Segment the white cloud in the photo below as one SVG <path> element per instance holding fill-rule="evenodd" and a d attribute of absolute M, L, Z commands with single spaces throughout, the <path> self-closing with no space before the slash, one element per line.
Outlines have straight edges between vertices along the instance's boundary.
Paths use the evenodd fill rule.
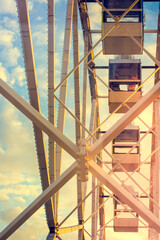
<path fill-rule="evenodd" d="M 18 48 L 16 47 L 12 48 L 10 47 L 6 49 L 5 49 L 1 52 L 2 56 L 2 60 L 4 61 L 6 66 L 10 67 L 15 66 L 17 65 L 18 59 L 20 56 L 20 52 Z"/>
<path fill-rule="evenodd" d="M 0 61 L 0 77 L 3 81 L 7 82 L 7 76 L 8 74 L 6 68 L 5 69 Z"/>
<path fill-rule="evenodd" d="M 15 32 L 18 32 L 19 30 L 18 21 L 17 21 L 14 19 L 12 19 L 7 16 L 8 17 L 4 17 L 2 22 L 7 30 L 8 29 L 9 29 Z"/>
<path fill-rule="evenodd" d="M 23 197 L 21 196 L 34 197 L 32 196 L 36 197 L 40 194 L 41 190 L 40 184 L 39 186 L 35 185 L 25 185 L 19 184 L 17 185 L 13 185 L 9 187 L 0 189 L 0 193 L 4 195 L 13 194 L 13 195 L 17 195 Z"/>
<path fill-rule="evenodd" d="M 27 202 L 23 199 L 25 198 L 20 197 L 15 197 L 13 198 L 19 202 L 23 203 Z"/>
<path fill-rule="evenodd" d="M 21 183 L 21 184 L 25 182 L 27 184 L 33 184 L 38 181 L 37 180 L 31 176 L 27 176 L 21 172 L 17 172 L 16 175 L 14 171 L 9 173 L 8 175 L 8 171 L 1 171 L 0 176 L 0 183 L 3 183 L 3 185 L 12 185 Z M 3 153 L 5 153 L 5 150 L 3 150 Z"/>
<path fill-rule="evenodd" d="M 11 82 L 13 85 L 16 81 L 19 85 L 19 86 L 23 86 L 25 83 L 25 72 L 24 68 L 19 65 L 15 68 L 14 68 L 11 74 Z"/>
<path fill-rule="evenodd" d="M 17 215 L 21 213 L 22 209 L 21 207 L 16 207 L 18 208 L 13 208 L 2 210 L 1 209 L 0 214 L 1 220 L 2 220 L 6 222 L 9 222 L 14 219 Z"/>
<path fill-rule="evenodd" d="M 28 1 L 28 8 L 31 12 L 33 8 L 33 2 L 32 1 Z"/>
<path fill-rule="evenodd" d="M 102 19 L 101 21 L 102 17 L 102 9 L 97 3 L 95 4 L 91 4 L 89 7 L 89 13 L 90 19 L 91 29 L 93 30 L 97 29 L 98 26 L 98 30 L 100 30 L 99 28 L 101 27 Z"/>
<path fill-rule="evenodd" d="M 0 145 L 5 152 L 5 154 L 0 152 L 0 157 L 1 171 L 9 174 L 13 172 L 15 174 L 20 172 L 22 173 L 39 175 L 38 167 L 38 163 L 36 155 L 35 145 L 34 141 L 32 124 L 23 116 L 19 112 L 16 108 L 3 98 L 1 100 L 1 114 L 0 125 L 2 126 L 1 131 Z M 12 175 L 12 181 L 18 181 Z M 21 180 L 23 176 L 19 175 L 19 177 Z"/>
<path fill-rule="evenodd" d="M 1 0 L 0 3 L 0 13 L 5 14 L 9 14 L 16 15 L 16 5 L 15 0 L 6 0 L 8 1 L 4 0 Z"/>
<path fill-rule="evenodd" d="M 36 45 L 47 45 L 47 32 L 45 31 L 46 32 L 42 31 L 44 32 L 39 31 L 38 32 L 34 32 L 32 35 L 34 39 L 33 41 L 37 42 L 36 43 Z"/>
<path fill-rule="evenodd" d="M 12 31 L 1 28 L 0 29 L 0 37 L 1 35 L 0 40 L 0 45 L 8 47 L 12 47 L 14 39 L 14 32 L 12 32 Z"/>
<path fill-rule="evenodd" d="M 156 53 L 156 44 L 152 43 L 150 44 L 146 44 L 145 48 L 146 48 L 147 51 L 155 57 Z"/>
<path fill-rule="evenodd" d="M 43 209 L 43 214 L 42 216 L 41 212 L 42 207 L 38 212 L 33 215 L 30 219 L 25 222 L 23 226 L 18 229 L 10 238 L 10 240 L 26 240 L 30 239 L 31 240 L 35 240 L 46 239 L 47 234 L 48 236 L 49 231 L 47 227 L 46 221 L 45 218 L 44 210 Z"/>
<path fill-rule="evenodd" d="M 35 19 L 38 21 L 42 21 L 44 19 L 40 16 L 39 16 Z"/>
<path fill-rule="evenodd" d="M 5 153 L 3 149 L 0 147 L 0 153 L 3 154 Z"/>
<path fill-rule="evenodd" d="M 5 194 L 1 194 L 0 197 L 0 201 L 5 200 L 5 201 L 9 200 L 9 197 Z"/>

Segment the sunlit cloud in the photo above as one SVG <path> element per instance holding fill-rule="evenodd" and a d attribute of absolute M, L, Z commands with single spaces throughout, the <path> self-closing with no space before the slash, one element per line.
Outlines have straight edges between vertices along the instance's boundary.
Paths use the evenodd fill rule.
<path fill-rule="evenodd" d="M 35 240 L 44 239 L 47 235 L 49 232 L 49 231 L 46 224 L 45 219 L 44 209 L 42 207 L 38 212 L 33 215 L 28 221 L 24 223 L 24 225 L 19 228 L 10 238 L 12 240 L 22 240 L 20 239 L 26 240 L 30 239 Z M 12 207 L 4 209 L 0 212 L 1 214 L 1 224 L 4 223 L 5 225 L 10 223 L 11 221 L 12 220 L 22 212 L 23 208 L 24 207 Z M 43 228 L 43 232 L 42 230 Z"/>
<path fill-rule="evenodd" d="M 42 33 L 42 31 L 36 32 L 35 31 L 32 35 L 34 39 L 34 41 L 35 41 L 37 45 L 47 45 L 47 36 L 45 28 Z"/>
<path fill-rule="evenodd" d="M 101 29 L 102 17 L 102 10 L 101 6 L 100 6 L 96 3 L 94 4 L 89 5 L 89 14 L 90 18 L 91 30 L 97 30 L 95 29 L 99 30 Z"/>
<path fill-rule="evenodd" d="M 15 216 L 21 213 L 22 209 L 21 207 L 16 207 L 18 208 L 12 208 L 4 210 L 1 210 L 0 212 L 0 216 L 1 220 L 6 221 L 4 222 L 9 222 L 15 218 Z"/>
<path fill-rule="evenodd" d="M 1 52 L 2 56 L 2 59 L 7 67 L 9 67 L 16 66 L 18 62 L 18 60 L 20 56 L 20 52 L 18 48 L 16 47 L 9 47 Z"/>
<path fill-rule="evenodd" d="M 19 202 L 23 203 L 27 202 L 23 199 L 25 198 L 20 197 L 15 197 L 13 198 Z"/>
<path fill-rule="evenodd" d="M 8 73 L 6 67 L 5 69 L 0 61 L 0 77 L 3 81 L 7 82 L 7 77 Z"/>
<path fill-rule="evenodd" d="M 0 13 L 5 14 L 17 15 L 16 14 L 16 5 L 15 0 L 6 0 L 8 1 L 4 0 L 1 0 L 0 4 L 1 2 Z"/>
<path fill-rule="evenodd" d="M 42 21 L 44 19 L 40 16 L 39 16 L 35 19 L 38 21 Z"/>
<path fill-rule="evenodd" d="M 25 83 L 24 81 L 26 77 L 25 78 L 25 73 L 24 68 L 19 65 L 17 67 L 12 70 L 11 75 L 11 83 L 14 84 L 15 82 L 18 83 L 19 86 L 23 86 Z"/>
<path fill-rule="evenodd" d="M 28 1 L 28 8 L 31 12 L 33 8 L 33 2 L 32 1 Z"/>
<path fill-rule="evenodd" d="M 29 202 L 36 198 L 42 192 L 40 181 L 32 124 L 11 105 L 1 98 L 1 105 L 2 107 L 0 123 L 2 127 L 0 142 L 0 162 L 1 166 L 0 181 L 0 217 L 1 224 L 7 224 L 15 217 L 27 206 Z M 20 50 L 17 43 L 18 34 L 19 30 L 17 24 L 17 19 L 11 19 L 9 15 L 1 20 L 2 26 L 0 30 L 0 46 L 7 49 L 1 52 L 3 59 L 0 64 L 0 78 L 9 83 L 22 95 L 27 92 L 25 71 L 20 57 Z M 31 18 L 31 25 L 34 50 L 36 50 L 35 57 L 38 86 L 41 100 L 42 108 L 47 109 L 47 23 L 47 13 L 45 17 L 34 15 L 33 6 L 44 7 L 43 3 L 47 5 L 47 0 L 31 0 L 28 2 Z M 43 207 L 35 214 L 17 231 L 9 238 L 12 240 L 26 240 L 30 239 L 34 240 L 45 239 L 49 231 L 47 226 Z M 61 220 L 77 203 L 76 182 L 73 178 L 60 192 L 60 201 L 59 220 Z M 56 49 L 55 58 L 55 79 L 56 85 L 60 82 L 61 76 L 64 34 L 64 26 L 59 28 L 59 23 L 57 19 L 56 24 L 56 40 L 55 45 Z M 91 29 L 101 29 L 101 19 L 102 17 L 101 8 L 94 4 L 89 9 L 90 13 Z M 72 141 L 75 141 L 74 121 L 70 115 L 66 114 L 65 134 L 70 137 Z M 100 123 L 108 116 L 108 98 L 104 99 L 99 99 L 100 109 Z M 16 14 L 11 7 L 14 1 L 8 0 L 1 0 L 1 5 L 0 12 L 12 14 L 12 18 Z M 64 171 L 74 160 L 67 154 L 63 150 L 63 158 L 62 171 Z M 69 89 L 68 97 L 72 97 L 71 101 L 67 99 L 67 106 L 72 109 L 74 108 L 74 98 L 73 83 L 69 81 L 72 85 Z M 89 127 L 91 108 L 90 90 L 88 86 L 87 93 L 88 100 L 87 107 L 87 127 Z M 140 116 L 146 120 L 147 124 L 151 125 L 152 115 L 152 106 Z M 114 57 L 101 54 L 99 58 L 96 62 L 97 65 L 108 65 L 108 59 Z M 115 115 L 103 126 L 103 130 L 107 130 L 119 119 L 121 115 Z M 98 95 L 103 96 L 108 96 L 108 89 L 98 82 Z M 107 238 L 114 240 L 119 240 L 119 233 L 114 233 L 113 230 L 107 230 Z M 80 60 L 84 55 L 83 48 L 84 44 L 82 31 L 80 33 L 79 43 L 80 49 Z M 141 231 L 137 234 L 130 234 L 129 239 L 146 240 L 146 239 Z M 155 56 L 155 44 L 147 42 L 146 47 L 149 52 Z M 68 219 L 66 226 L 77 223 L 77 211 L 75 214 Z M 98 73 L 107 84 L 108 78 L 108 70 Z M 77 232 L 64 237 L 65 240 L 73 239 L 77 239 Z M 100 38 L 102 34 L 93 34 L 93 44 L 97 42 Z M 90 215 L 91 201 L 88 202 L 86 214 Z M 122 240 L 128 240 L 128 232 L 125 236 L 122 232 L 121 237 Z M 150 82 L 142 89 L 147 92 L 150 87 Z M 150 63 L 147 59 L 145 54 L 143 61 L 146 65 Z M 101 42 L 95 52 L 102 49 Z M 139 126 L 143 128 L 142 124 L 138 122 Z M 71 50 L 71 57 L 72 59 L 73 50 Z M 144 159 L 144 150 L 143 153 L 142 159 Z M 84 80 L 82 75 L 81 82 Z M 73 130 L 71 134 L 71 125 Z M 110 213 L 113 214 L 113 208 Z M 143 146 L 147 146 L 147 142 Z M 111 143 L 110 145 L 110 153 L 111 151 Z M 146 152 L 151 150 L 148 148 Z M 80 66 L 83 68 L 83 64 Z M 60 2 L 61 0 L 55 1 Z M 106 156 L 104 158 L 108 159 Z"/>
<path fill-rule="evenodd" d="M 11 31 L 18 32 L 19 30 L 18 21 L 9 17 L 4 17 L 2 21 L 2 23 L 3 23 L 5 28 L 8 29 L 13 30 Z"/>
<path fill-rule="evenodd" d="M 0 45 L 6 47 L 12 47 L 13 42 L 14 40 L 14 36 L 15 36 L 14 32 L 13 32 L 9 30 L 3 29 L 1 26 L 0 28 L 0 37 L 1 35 L 0 41 Z"/>
<path fill-rule="evenodd" d="M 6 101 L 2 98 L 0 103 L 4 102 L 1 108 L 1 124 L 4 126 L 1 130 L 1 136 L 0 141 L 1 147 L 5 152 L 5 156 L 2 151 L 0 158 L 1 160 L 1 171 L 8 172 L 15 172 L 13 173 L 20 172 L 26 173 L 38 174 L 38 169 L 35 148 L 34 141 L 32 124 L 13 107 L 10 103 Z"/>

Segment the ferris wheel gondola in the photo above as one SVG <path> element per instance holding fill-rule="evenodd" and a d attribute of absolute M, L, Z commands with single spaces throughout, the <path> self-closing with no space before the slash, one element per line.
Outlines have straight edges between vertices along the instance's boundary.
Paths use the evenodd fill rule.
<path fill-rule="evenodd" d="M 139 228 L 138 229 L 139 223 L 138 214 L 133 211 L 132 209 L 126 208 L 125 208 L 126 206 L 124 202 L 116 196 L 114 195 L 113 201 L 114 207 L 114 231 L 117 232 L 138 232 Z M 134 191 L 132 186 L 128 186 L 124 185 L 124 188 L 129 192 L 136 198 L 138 197 L 138 192 L 136 192 Z"/>
<path fill-rule="evenodd" d="M 141 82 L 141 61 L 138 59 L 112 59 L 114 60 L 109 60 L 109 88 L 110 86 L 109 95 L 109 112 L 111 113 L 115 111 L 118 106 L 132 95 L 134 90 L 136 90 L 136 87 L 140 86 Z M 135 92 L 133 96 L 127 101 L 127 103 L 128 107 L 127 106 L 124 105 L 115 112 L 119 113 L 124 113 L 128 111 L 129 107 L 131 107 L 141 98 L 142 94 L 141 88 L 136 92 Z"/>
<path fill-rule="evenodd" d="M 134 126 L 130 125 L 121 132 L 112 142 L 112 157 L 113 155 L 112 166 L 114 167 L 114 171 L 119 172 L 123 172 L 123 170 L 121 167 L 125 168 L 126 171 L 131 172 L 137 170 L 140 164 L 140 144 L 137 144 L 137 146 L 132 150 L 130 154 L 126 157 L 126 155 L 136 143 L 138 143 L 140 134 L 140 131 L 138 126 Z M 120 165 L 118 164 L 119 162 L 120 164 Z M 115 166 L 116 164 L 116 168 Z"/>
<path fill-rule="evenodd" d="M 117 23 L 115 28 L 104 38 L 103 43 L 103 54 L 142 54 L 142 47 L 139 46 L 133 40 L 130 36 L 133 36 L 138 42 L 141 46 L 143 46 L 143 27 L 144 29 L 143 22 L 143 1 L 141 0 L 122 18 L 120 22 L 118 21 L 121 16 L 131 5 L 134 1 L 135 0 L 127 0 L 129 1 L 123 0 L 119 1 L 115 0 L 103 0 L 103 4 L 105 8 L 107 8 L 114 17 L 114 20 L 106 11 L 102 10 L 102 36 L 104 36 L 114 25 L 116 20 Z"/>

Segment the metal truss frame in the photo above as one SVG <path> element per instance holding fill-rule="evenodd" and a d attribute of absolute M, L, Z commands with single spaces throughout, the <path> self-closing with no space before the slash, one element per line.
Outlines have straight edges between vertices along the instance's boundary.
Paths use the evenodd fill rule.
<path fill-rule="evenodd" d="M 84 239 L 84 230 L 92 239 L 96 239 L 96 233 L 100 239 L 104 239 L 104 232 L 105 226 L 103 218 L 101 228 L 97 231 L 92 230 L 92 237 L 84 228 L 84 224 L 88 219 L 84 220 L 83 202 L 89 195 L 83 197 L 81 181 L 77 180 L 78 192 L 78 204 L 75 210 L 78 208 L 78 213 L 79 225 L 66 228 L 59 228 L 63 222 L 57 226 L 58 216 L 58 192 L 60 188 L 76 174 L 78 166 L 77 162 L 71 165 L 64 173 L 60 175 L 61 155 L 61 148 L 65 149 L 76 161 L 79 157 L 79 148 L 63 134 L 64 122 L 64 113 L 67 108 L 65 103 L 68 77 L 74 72 L 75 81 L 75 116 L 73 115 L 76 121 L 76 135 L 77 143 L 81 137 L 80 124 L 82 127 L 82 137 L 85 138 L 85 130 L 94 138 L 92 146 L 86 150 L 85 156 L 88 161 L 89 169 L 93 176 L 93 186 L 91 191 L 94 205 L 92 208 L 92 226 L 95 226 L 96 220 L 95 213 L 96 215 L 95 199 L 95 190 L 98 186 L 95 185 L 95 178 L 107 187 L 131 208 L 141 216 L 149 225 L 149 236 L 151 240 L 153 236 L 158 240 L 158 233 L 160 233 L 160 223 L 158 211 L 159 207 L 158 203 L 159 199 L 159 195 L 153 187 L 154 182 L 159 178 L 159 172 L 151 181 L 151 192 L 155 197 L 156 202 L 150 198 L 150 210 L 145 207 L 141 202 L 136 199 L 121 185 L 111 178 L 110 174 L 113 174 L 113 169 L 108 175 L 93 159 L 96 157 L 101 160 L 100 154 L 112 139 L 119 135 L 122 130 L 148 106 L 153 102 L 155 111 L 154 120 L 155 128 L 153 129 L 148 126 L 148 132 L 154 130 L 153 143 L 156 143 L 153 147 L 152 158 L 153 167 L 151 177 L 155 168 L 159 169 L 160 148 L 159 133 L 159 108 L 160 104 L 158 99 L 160 90 L 159 74 L 156 80 L 154 87 L 138 102 L 115 124 L 101 137 L 95 141 L 96 137 L 94 135 L 98 128 L 103 124 L 99 124 L 98 105 L 96 92 L 96 88 L 93 87 L 96 82 L 95 77 L 99 78 L 91 68 L 94 60 L 98 55 L 93 56 L 93 51 L 98 44 L 111 32 L 114 27 L 92 47 L 90 40 L 91 36 L 91 30 L 88 32 L 84 32 L 84 39 L 86 44 L 84 57 L 79 62 L 78 50 L 77 13 L 76 11 L 77 1 L 68 0 L 68 7 L 66 21 L 66 29 L 61 83 L 55 89 L 54 84 L 54 4 L 53 0 L 48 0 L 48 24 L 49 28 L 48 49 L 49 76 L 48 89 L 49 94 L 48 99 L 49 110 L 48 108 L 49 121 L 40 114 L 40 108 L 32 43 L 30 28 L 29 14 L 27 7 L 27 0 L 16 0 L 19 17 L 26 72 L 31 105 L 28 103 L 4 82 L 0 78 L 0 93 L 33 122 L 38 158 L 39 162 L 43 193 L 37 198 L 12 222 L 0 233 L 0 239 L 6 239 L 14 232 L 32 215 L 45 203 L 46 212 L 48 225 L 50 229 L 54 229 L 56 231 L 48 236 L 48 240 L 57 238 L 62 239 L 59 235 L 68 232 L 79 230 L 79 240 Z M 79 65 L 84 61 L 84 83 L 87 75 L 87 68 L 89 69 L 92 100 L 92 104 L 93 110 L 91 116 L 90 132 L 85 127 L 85 114 L 86 108 L 84 104 L 82 124 L 80 121 L 80 97 L 76 95 L 79 90 Z M 70 42 L 72 19 L 74 19 L 73 23 L 74 39 L 76 43 L 74 46 L 74 68 L 68 73 Z M 49 136 L 49 150 L 50 148 L 49 162 L 50 174 L 49 174 L 43 138 L 43 131 Z M 54 125 L 54 97 L 59 101 L 58 129 Z M 143 49 L 146 53 L 159 67 L 154 73 L 159 71 L 160 66 L 159 57 L 155 58 L 144 48 Z M 136 0 L 125 12 L 115 24 L 120 24 L 120 20 L 124 17 L 139 0 Z M 56 164 L 54 165 L 52 160 L 54 157 L 55 141 L 57 145 L 56 156 Z M 60 87 L 60 100 L 56 97 L 55 93 Z M 113 15 L 97 0 L 96 0 L 108 14 Z M 119 163 L 128 177 L 134 179 L 127 172 Z M 105 201 L 102 201 L 99 208 L 103 209 Z M 86 100 L 86 94 L 84 91 L 84 103 Z M 120 105 L 127 104 L 128 99 Z M 134 37 L 130 36 L 134 41 L 138 44 Z M 104 217 L 103 211 L 100 211 L 101 216 Z M 23 24 L 25 20 L 25 29 L 23 29 Z M 100 186 L 101 192 L 104 187 Z M 57 195 L 57 200 L 54 199 Z M 102 230 L 100 234 L 97 233 Z"/>
<path fill-rule="evenodd" d="M 100 181 L 118 196 L 125 202 L 143 218 L 154 228 L 160 233 L 160 222 L 156 216 L 139 202 L 126 190 L 120 185 L 116 182 L 100 167 L 91 159 L 97 154 L 114 138 L 126 127 L 129 123 L 133 119 L 139 114 L 155 99 L 159 96 L 160 86 L 160 82 L 158 82 L 150 91 L 125 114 L 117 123 L 113 125 L 109 132 L 105 133 L 100 139 L 96 141 L 87 153 L 87 157 L 89 161 L 89 171 Z M 47 134 L 55 139 L 55 141 L 67 151 L 72 156 L 77 160 L 78 154 L 78 150 L 76 146 L 68 139 L 46 119 L 4 82 L 0 79 L 0 93 L 6 98 L 24 114 Z M 66 175 L 63 178 L 63 174 L 59 178 L 46 189 L 34 202 L 35 206 L 32 206 L 28 209 L 27 209 L 10 224 L 0 235 L 1 239 L 5 239 L 7 235 L 13 233 L 23 222 L 27 220 L 29 216 L 29 211 L 31 215 L 32 214 L 51 197 L 64 181 L 66 182 Z M 64 174 L 66 174 L 68 181 L 76 172 L 78 163 L 74 163 Z M 57 181 L 63 181 L 57 183 Z M 53 189 L 57 189 L 54 192 Z M 50 190 L 48 194 L 48 189 Z"/>

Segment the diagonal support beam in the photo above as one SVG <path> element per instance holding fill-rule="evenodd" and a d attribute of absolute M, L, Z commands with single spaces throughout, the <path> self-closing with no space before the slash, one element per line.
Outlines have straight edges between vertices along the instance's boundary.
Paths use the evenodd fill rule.
<path fill-rule="evenodd" d="M 33 122 L 50 137 L 51 137 L 66 151 L 74 158 L 76 159 L 78 156 L 77 151 L 78 153 L 78 147 L 70 140 L 56 128 L 44 117 L 34 108 L 26 101 L 19 95 L 1 79 L 0 80 L 0 93 L 7 99 L 16 107 L 26 116 Z"/>
<path fill-rule="evenodd" d="M 125 189 L 119 184 L 110 176 L 99 166 L 92 160 L 89 163 L 89 171 L 100 181 L 107 187 L 117 195 L 120 199 L 126 203 L 135 211 L 146 221 L 147 221 L 150 226 L 154 228 L 160 233 L 160 222 L 158 218 L 148 209 L 141 203 L 137 200 Z M 57 178 L 57 180 L 53 183 L 36 199 L 14 220 L 0 233 L 0 239 L 3 240 L 7 239 L 14 232 L 48 200 L 54 194 L 68 181 L 74 176 L 77 170 L 78 163 L 75 162 L 75 163 L 71 165 L 71 167 L 66 170 L 61 176 Z"/>
<path fill-rule="evenodd" d="M 15 232 L 25 221 L 29 218 L 46 202 L 61 188 L 76 174 L 78 163 L 76 162 L 73 164 L 59 177 L 38 197 L 17 217 L 0 233 L 0 238 L 1 240 L 5 240 Z"/>
<path fill-rule="evenodd" d="M 64 147 L 65 150 L 75 158 L 77 158 L 77 154 L 78 150 L 76 146 L 66 137 L 60 132 L 46 119 L 12 89 L 5 83 L 0 79 L 0 93 L 5 97 L 21 111 L 31 120 L 39 127 L 50 136 L 55 138 L 59 145 Z M 160 233 L 160 222 L 158 218 L 149 210 L 145 207 L 139 202 L 127 191 L 119 184 L 114 180 L 101 168 L 95 163 L 94 163 L 92 159 L 89 163 L 89 171 L 103 183 L 107 187 L 112 191 L 123 201 L 135 211 L 144 219 L 148 222 L 150 226 L 154 228 Z M 133 119 L 141 112 L 152 102 L 154 98 L 158 97 L 160 92 L 160 82 L 158 82 L 134 107 L 132 107 L 125 116 L 127 116 L 127 118 L 122 117 L 117 124 L 117 123 L 108 131 L 107 136 L 105 133 L 103 137 L 95 143 L 88 154 L 89 160 L 93 154 L 93 158 L 97 152 L 103 149 L 104 145 L 106 145 L 110 140 L 111 134 L 113 138 L 121 132 L 128 124 Z M 32 214 L 52 196 L 62 185 L 58 186 L 53 184 L 47 188 L 45 192 L 41 194 L 38 198 L 38 204 L 34 211 L 29 208 Z M 67 177 L 71 178 L 75 173 L 77 169 L 77 163 L 72 165 L 72 171 L 70 167 L 67 171 Z M 11 224 L 9 229 L 12 228 L 12 233 L 18 228 L 14 229 L 17 222 Z M 28 211 L 26 211 L 24 216 L 28 219 L 31 215 L 28 214 Z M 25 220 L 22 221 L 22 217 L 18 217 L 20 226 Z M 60 176 L 56 182 L 63 179 L 64 181 L 64 177 Z M 54 186 L 56 190 L 52 193 L 51 186 Z M 49 188 L 52 194 L 48 196 L 48 190 Z M 8 234 L 9 230 L 4 230 L 3 233 Z M 0 237 L 5 235 L 0 234 Z M 1 239 L 7 239 L 5 238 L 0 238 Z M 47 199 L 46 195 L 49 197 Z M 20 215 L 24 217 L 23 214 Z M 42 196 L 43 202 L 41 199 Z M 69 176 L 68 174 L 69 169 Z"/>
<path fill-rule="evenodd" d="M 131 108 L 119 121 L 115 124 L 99 139 L 96 142 L 91 148 L 88 153 L 88 159 L 91 159 L 97 154 L 113 139 L 120 134 L 125 127 L 133 120 L 150 104 L 160 95 L 160 80 L 156 85 Z"/>
<path fill-rule="evenodd" d="M 135 198 L 123 187 L 119 184 L 100 167 L 92 160 L 90 161 L 89 162 L 89 171 L 96 177 L 107 187 L 125 203 L 130 207 L 137 213 L 147 222 L 148 222 L 149 226 L 155 228 L 160 234 L 160 220 L 147 208 L 140 202 Z"/>

